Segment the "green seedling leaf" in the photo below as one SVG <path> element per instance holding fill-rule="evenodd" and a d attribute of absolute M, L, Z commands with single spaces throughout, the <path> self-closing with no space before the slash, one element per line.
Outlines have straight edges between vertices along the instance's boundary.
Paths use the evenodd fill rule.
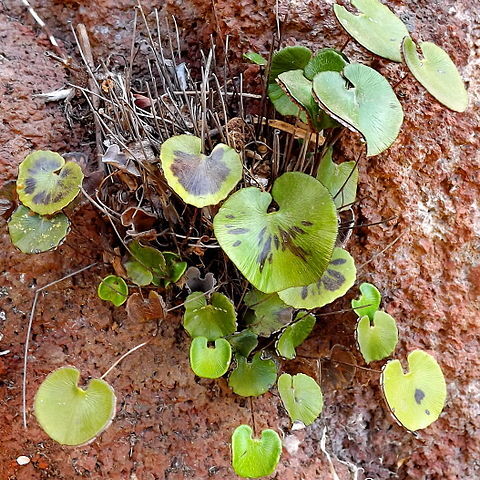
<path fill-rule="evenodd" d="M 254 314 L 247 323 L 250 330 L 257 335 L 264 337 L 268 337 L 279 330 L 292 321 L 293 309 L 287 305 L 280 299 L 276 293 L 270 294 L 265 294 L 257 290 L 252 290 L 245 295 L 244 301 L 247 306 L 254 311 Z"/>
<path fill-rule="evenodd" d="M 423 56 L 420 59 L 415 42 L 409 37 L 404 40 L 403 47 L 403 51 L 406 64 L 416 79 L 425 87 L 428 92 L 440 102 L 452 110 L 462 112 L 466 110 L 468 103 L 468 95 L 461 77 L 455 65 L 447 53 L 442 49 L 433 43 L 429 42 L 420 42 L 420 48 Z"/>
<path fill-rule="evenodd" d="M 357 323 L 356 332 L 356 339 L 363 357 L 367 363 L 374 361 L 381 360 L 389 356 L 394 351 L 398 341 L 398 331 L 396 323 L 393 317 L 382 311 L 375 312 L 372 325 L 368 315 L 361 317 Z"/>
<path fill-rule="evenodd" d="M 322 72 L 316 75 L 313 81 L 313 91 L 320 106 L 331 116 L 349 128 L 362 134 L 367 143 L 367 156 L 374 156 L 387 149 L 396 139 L 403 121 L 403 111 L 401 105 L 387 80 L 375 70 L 362 64 L 348 64 L 341 74 L 337 72 Z"/>
<path fill-rule="evenodd" d="M 170 187 L 187 203 L 199 207 L 217 204 L 228 196 L 242 177 L 242 162 L 238 153 L 232 148 L 223 144 L 218 144 L 208 157 L 201 153 L 201 139 L 191 135 L 178 135 L 170 138 L 162 144 L 160 156 L 165 177 Z"/>
<path fill-rule="evenodd" d="M 399 360 L 392 360 L 384 366 L 381 377 L 381 382 L 385 400 L 392 413 L 399 423 L 410 431 L 414 431 L 425 428 L 435 421 L 439 416 L 444 406 L 446 397 L 446 383 L 441 369 L 434 357 L 421 350 L 415 350 L 408 355 L 408 373 L 404 373 Z"/>
<path fill-rule="evenodd" d="M 241 477 L 248 478 L 258 478 L 272 474 L 275 470 L 280 458 L 282 447 L 282 443 L 280 437 L 274 430 L 268 429 L 262 431 L 260 440 L 252 438 L 253 431 L 249 425 L 241 425 L 235 429 L 232 438 L 232 465 L 235 473 Z"/>
<path fill-rule="evenodd" d="M 307 426 L 313 423 L 319 416 L 323 408 L 323 395 L 320 387 L 314 379 L 307 375 L 301 373 L 293 376 L 285 373 L 278 378 L 278 390 L 283 404 L 289 415 L 292 422 L 300 421 Z"/>
<path fill-rule="evenodd" d="M 344 162 L 338 165 L 332 161 L 333 148 L 329 147 L 321 160 L 317 173 L 317 179 L 328 189 L 334 200 L 336 207 L 340 212 L 345 206 L 349 206 L 355 202 L 356 196 L 359 173 L 355 161 Z"/>
<path fill-rule="evenodd" d="M 355 312 L 359 317 L 368 316 L 370 320 L 373 320 L 375 312 L 379 309 L 380 304 L 381 300 L 381 294 L 377 288 L 373 284 L 367 283 L 363 283 L 359 286 L 361 294 L 358 299 L 352 299 L 351 304 Z"/>
<path fill-rule="evenodd" d="M 290 116 L 299 117 L 301 111 L 298 105 L 293 102 L 277 83 L 273 83 L 268 85 L 267 90 L 268 96 L 274 107 L 276 111 L 282 115 L 286 116 Z"/>
<path fill-rule="evenodd" d="M 178 282 L 185 272 L 187 268 L 187 262 L 181 261 L 180 257 L 176 254 L 171 252 L 163 252 L 166 264 L 166 280 L 170 283 L 174 283 Z"/>
<path fill-rule="evenodd" d="M 236 353 L 246 358 L 250 355 L 253 350 L 257 347 L 258 343 L 258 336 L 249 330 L 242 330 L 244 331 L 235 334 L 229 337 L 228 340 Z"/>
<path fill-rule="evenodd" d="M 151 272 L 153 276 L 163 277 L 167 272 L 166 261 L 162 253 L 154 247 L 141 245 L 138 240 L 130 242 L 127 246 L 129 251 L 136 260 L 146 269 Z"/>
<path fill-rule="evenodd" d="M 298 309 L 310 309 L 322 307 L 332 302 L 343 295 L 353 286 L 356 276 L 356 269 L 354 260 L 347 251 L 337 247 L 334 251 L 328 266 L 319 280 L 306 286 L 290 288 L 282 291 L 277 294 L 286 304 Z"/>
<path fill-rule="evenodd" d="M 237 365 L 229 377 L 229 385 L 236 394 L 246 397 L 253 396 L 258 396 L 267 392 L 275 383 L 277 375 L 277 367 L 274 361 L 270 359 L 261 359 L 261 352 L 257 352 L 253 357 L 252 361 L 248 362 L 246 358 L 239 355 L 235 356 Z"/>
<path fill-rule="evenodd" d="M 41 215 L 47 215 L 52 214 L 66 207 L 79 193 L 84 176 L 80 166 L 73 162 L 67 162 L 57 153 L 50 151 L 43 151 L 39 150 L 29 154 L 19 166 L 17 182 L 17 192 L 21 202 L 35 212 Z"/>
<path fill-rule="evenodd" d="M 140 263 L 134 260 L 130 260 L 125 262 L 124 266 L 126 270 L 128 276 L 132 281 L 134 283 L 139 286 L 144 286 L 148 285 L 152 282 L 153 278 L 153 274 L 145 267 Z"/>
<path fill-rule="evenodd" d="M 295 286 L 301 286 L 318 280 L 326 269 L 331 258 L 337 233 L 337 218 L 335 205 L 327 189 L 313 177 L 299 172 L 288 172 L 277 178 L 273 186 L 271 195 L 255 187 L 244 188 L 232 195 L 222 206 L 214 219 L 214 229 L 216 238 L 223 249 L 233 262 L 252 285 L 264 293 L 271 293 Z M 279 206 L 278 211 L 267 212 L 273 198 Z"/>
<path fill-rule="evenodd" d="M 347 58 L 342 53 L 330 48 L 325 48 L 316 53 L 310 60 L 304 69 L 304 74 L 307 79 L 312 80 L 316 74 L 326 71 L 334 71 L 341 72 L 345 66 L 349 63 Z"/>
<path fill-rule="evenodd" d="M 102 280 L 98 287 L 97 293 L 99 297 L 103 300 L 109 301 L 116 306 L 120 306 L 127 300 L 128 294 L 128 287 L 125 281 L 120 277 L 113 275 L 109 275 Z"/>
<path fill-rule="evenodd" d="M 215 347 L 209 347 L 207 343 L 207 338 L 203 337 L 197 337 L 193 339 L 190 349 L 190 364 L 193 371 L 199 377 L 212 379 L 222 377 L 227 371 L 231 360 L 232 350 L 229 342 L 222 338 L 215 340 Z"/>
<path fill-rule="evenodd" d="M 34 407 L 37 420 L 44 431 L 54 440 L 64 445 L 79 445 L 84 444 L 92 440 L 108 427 L 115 413 L 116 399 L 113 389 L 109 384 L 100 379 L 92 379 L 89 383 L 88 387 L 85 391 L 77 386 L 81 374 L 77 369 L 70 367 L 63 367 L 51 372 L 42 383 L 35 397 Z"/>
<path fill-rule="evenodd" d="M 202 292 L 194 292 L 187 297 L 185 302 L 184 327 L 191 337 L 205 337 L 210 341 L 233 334 L 236 329 L 236 313 L 232 302 L 224 295 L 216 292 L 211 295 L 211 304 L 207 304 L 207 300 L 205 296 Z"/>
<path fill-rule="evenodd" d="M 359 15 L 352 14 L 344 7 L 337 4 L 334 5 L 334 12 L 339 22 L 348 33 L 363 46 L 372 52 L 378 55 L 396 62 L 401 62 L 401 46 L 403 38 L 409 35 L 407 28 L 401 20 L 386 6 L 377 0 L 351 0 L 351 4 L 361 12 Z"/>
<path fill-rule="evenodd" d="M 242 56 L 246 59 L 257 65 L 264 66 L 268 63 L 266 59 L 261 55 L 255 52 L 247 52 Z"/>
<path fill-rule="evenodd" d="M 296 348 L 302 344 L 310 334 L 315 324 L 316 320 L 314 316 L 310 314 L 298 314 L 296 318 L 302 317 L 298 321 L 287 327 L 282 333 L 276 345 L 277 353 L 284 358 L 291 359 L 295 358 L 296 354 Z"/>
<path fill-rule="evenodd" d="M 59 213 L 51 217 L 40 216 L 21 204 L 14 212 L 8 222 L 9 234 L 12 242 L 21 252 L 29 254 L 45 252 L 53 249 L 59 246 L 69 232 L 70 223 L 67 217 L 63 213 Z"/>

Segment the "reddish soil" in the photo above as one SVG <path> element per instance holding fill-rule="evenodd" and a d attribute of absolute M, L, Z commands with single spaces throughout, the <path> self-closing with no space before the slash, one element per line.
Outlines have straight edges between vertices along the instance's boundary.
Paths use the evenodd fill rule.
<path fill-rule="evenodd" d="M 448 386 L 447 405 L 440 419 L 414 439 L 391 419 L 381 397 L 376 375 L 364 372 L 358 375 L 350 387 L 337 391 L 325 387 L 325 408 L 321 418 L 305 431 L 292 433 L 299 441 L 298 449 L 285 450 L 274 478 L 285 480 L 332 478 L 327 460 L 319 445 L 323 429 L 327 428 L 327 446 L 340 479 L 354 478 L 342 460 L 360 468 L 359 478 L 440 479 L 475 479 L 480 477 L 480 385 L 479 381 L 480 233 L 479 83 L 480 7 L 469 0 L 388 2 L 407 24 L 414 37 L 439 43 L 450 53 L 470 88 L 470 109 L 462 115 L 439 106 L 410 76 L 396 89 L 405 110 L 405 122 L 399 139 L 389 151 L 362 164 L 358 213 L 361 224 L 396 215 L 400 218 L 396 227 L 382 226 L 356 230 L 349 247 L 361 268 L 359 281 L 373 281 L 384 294 L 384 308 L 397 319 L 402 337 L 395 356 L 403 360 L 414 348 L 423 348 L 435 355 L 444 370 Z M 59 250 L 32 257 L 18 253 L 11 245 L 2 219 L 0 225 L 0 330 L 4 335 L 0 348 L 11 352 L 0 358 L 0 479 L 81 478 L 133 480 L 235 478 L 229 464 L 229 438 L 236 425 L 250 422 L 249 402 L 232 394 L 224 381 L 196 380 L 188 365 L 188 342 L 178 316 L 169 316 L 156 340 L 121 363 L 108 377 L 118 396 L 117 414 L 111 427 L 93 443 L 79 448 L 62 448 L 42 433 L 30 412 L 34 393 L 48 372 L 67 363 L 80 369 L 84 379 L 102 374 L 124 351 L 146 340 L 153 325 L 130 323 L 122 308 L 114 309 L 96 297 L 96 284 L 110 270 L 102 264 L 54 286 L 41 296 L 33 329 L 28 380 L 29 429 L 23 430 L 21 418 L 22 349 L 34 289 L 100 259 L 100 248 L 109 238 L 102 219 L 87 205 L 76 211 L 73 233 Z M 43 55 L 50 47 L 47 39 L 21 6 L 4 7 L 0 5 L 0 184 L 15 177 L 17 164 L 34 148 L 93 153 L 92 132 L 79 120 L 68 126 L 61 104 L 47 104 L 31 95 L 63 87 L 70 78 L 62 67 Z M 232 59 L 239 70 L 248 66 L 241 63 L 241 53 L 251 48 L 267 53 L 274 24 L 274 1 L 215 1 L 216 17 L 206 0 L 168 0 L 161 10 L 175 14 L 182 30 L 186 58 L 193 57 L 199 45 L 208 45 L 209 35 L 219 26 L 223 34 L 231 34 Z M 72 1 L 32 2 L 69 53 L 76 55 L 67 21 L 86 23 L 97 59 L 129 50 L 134 2 L 104 0 L 96 2 Z M 348 38 L 335 21 L 326 1 L 279 1 L 281 17 L 288 13 L 282 37 L 287 44 L 298 42 L 316 48 L 343 45 Z M 322 318 L 302 352 L 323 355 L 335 342 L 353 348 L 354 317 L 351 313 Z M 287 431 L 288 420 L 273 392 L 254 401 L 257 427 Z M 405 74 L 405 67 L 372 57 L 352 41 L 345 50 L 351 58 L 370 63 L 394 83 Z M 341 155 L 351 160 L 358 146 L 355 137 L 342 142 Z M 256 87 L 255 68 L 250 67 L 246 77 L 252 88 Z M 33 459 L 26 467 L 15 463 L 20 454 Z M 401 238 L 382 255 L 374 256 L 401 234 Z M 345 308 L 347 300 L 336 302 L 334 309 Z M 145 1 L 147 10 L 155 2 Z"/>

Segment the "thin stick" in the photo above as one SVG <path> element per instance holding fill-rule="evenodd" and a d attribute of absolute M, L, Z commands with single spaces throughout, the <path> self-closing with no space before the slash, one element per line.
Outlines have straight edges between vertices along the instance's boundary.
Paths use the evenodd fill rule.
<path fill-rule="evenodd" d="M 382 250 L 376 254 L 371 258 L 367 261 L 360 265 L 357 269 L 357 273 L 364 267 L 371 262 L 384 253 L 396 243 L 404 236 L 406 232 L 404 232 L 397 237 L 389 244 Z"/>
<path fill-rule="evenodd" d="M 132 353 L 146 345 L 151 342 L 154 337 L 152 337 L 152 338 L 134 347 L 128 351 L 124 354 L 112 364 L 109 368 L 109 369 L 99 378 L 103 380 L 120 362 Z"/>
<path fill-rule="evenodd" d="M 96 262 L 71 273 L 63 277 L 35 290 L 35 293 L 30 313 L 25 342 L 24 349 L 23 369 L 22 376 L 22 409 L 23 425 L 26 430 L 27 427 L 26 399 L 27 387 L 27 378 L 28 356 L 28 352 L 33 321 L 38 300 L 39 294 L 43 291 L 63 281 L 87 270 L 95 266 L 99 262 Z"/>
<path fill-rule="evenodd" d="M 250 407 L 252 422 L 253 432 L 255 437 L 257 435 L 256 430 L 256 425 L 254 411 L 253 397 L 250 397 Z"/>

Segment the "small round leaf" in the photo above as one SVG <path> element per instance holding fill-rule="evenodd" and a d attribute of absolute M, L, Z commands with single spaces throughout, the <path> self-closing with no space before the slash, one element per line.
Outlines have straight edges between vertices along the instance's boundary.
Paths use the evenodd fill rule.
<path fill-rule="evenodd" d="M 244 54 L 243 57 L 248 60 L 255 64 L 262 66 L 266 66 L 268 62 L 263 56 L 255 52 L 250 51 Z"/>
<path fill-rule="evenodd" d="M 154 247 L 143 245 L 137 240 L 131 242 L 127 245 L 129 251 L 136 260 L 146 269 L 151 272 L 153 276 L 163 277 L 167 273 L 166 268 L 166 260 L 162 253 Z"/>
<path fill-rule="evenodd" d="M 368 316 L 370 320 L 373 320 L 375 312 L 379 309 L 380 304 L 381 300 L 381 294 L 377 288 L 373 284 L 367 283 L 363 283 L 359 286 L 361 294 L 358 299 L 352 299 L 351 304 L 355 312 L 359 317 Z"/>
<path fill-rule="evenodd" d="M 109 275 L 102 280 L 98 287 L 97 293 L 99 297 L 103 300 L 109 301 L 116 306 L 120 306 L 127 300 L 128 294 L 128 287 L 125 281 L 120 277 L 113 275 Z"/>
<path fill-rule="evenodd" d="M 152 282 L 153 278 L 153 274 L 145 267 L 141 263 L 134 260 L 128 260 L 124 265 L 128 276 L 132 281 L 134 283 L 139 286 L 144 286 L 148 285 Z"/>
<path fill-rule="evenodd" d="M 227 372 L 231 360 L 232 350 L 229 342 L 222 338 L 215 340 L 215 348 L 209 347 L 207 343 L 207 338 L 203 337 L 197 337 L 192 340 L 190 351 L 190 364 L 193 371 L 197 376 L 210 379 L 219 378 Z"/>
<path fill-rule="evenodd" d="M 305 315 L 300 313 L 297 318 L 301 316 L 301 319 L 289 326 L 284 330 L 279 338 L 276 348 L 279 355 L 288 359 L 293 359 L 296 355 L 296 347 L 300 346 L 306 339 L 312 331 L 316 321 L 315 317 L 310 314 Z"/>
<path fill-rule="evenodd" d="M 249 330 L 243 330 L 242 332 L 236 333 L 228 338 L 228 342 L 229 341 L 234 351 L 238 354 L 244 357 L 248 357 L 251 353 L 258 345 L 258 339 L 257 335 Z"/>

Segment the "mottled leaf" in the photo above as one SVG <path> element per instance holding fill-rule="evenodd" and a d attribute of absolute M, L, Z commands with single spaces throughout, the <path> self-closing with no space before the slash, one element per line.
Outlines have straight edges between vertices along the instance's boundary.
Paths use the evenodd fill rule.
<path fill-rule="evenodd" d="M 219 378 L 227 372 L 231 359 L 232 350 L 229 342 L 222 338 L 216 339 L 214 347 L 209 347 L 207 343 L 207 338 L 203 337 L 195 337 L 192 341 L 190 349 L 190 364 L 193 371 L 197 376 L 205 378 Z"/>

